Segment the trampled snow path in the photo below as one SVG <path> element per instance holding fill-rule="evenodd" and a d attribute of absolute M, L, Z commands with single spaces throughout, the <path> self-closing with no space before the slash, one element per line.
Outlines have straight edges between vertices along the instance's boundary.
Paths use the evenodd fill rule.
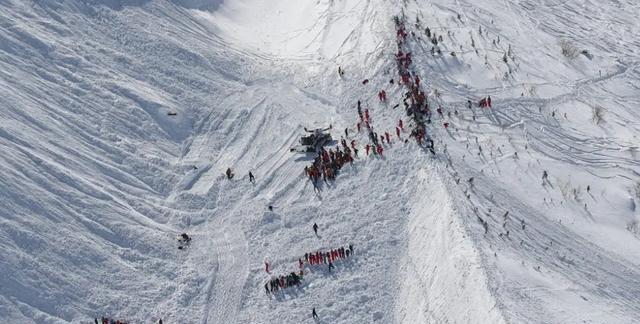
<path fill-rule="evenodd" d="M 478 3 L 462 0 L 402 2 L 368 1 L 220 1 L 180 0 L 86 1 L 66 0 L 54 2 L 4 1 L 0 6 L 0 148 L 0 318 L 17 323 L 84 323 L 94 317 L 106 316 L 146 323 L 162 318 L 168 323 L 288 323 L 310 321 L 310 308 L 317 307 L 321 323 L 633 323 L 639 315 L 640 199 L 638 152 L 639 56 L 637 5 L 631 1 L 611 3 L 539 3 L 506 0 Z M 445 114 L 435 116 L 427 131 L 437 141 L 435 157 L 410 141 L 385 146 L 385 158 L 361 157 L 316 194 L 302 172 L 309 159 L 289 152 L 304 128 L 332 124 L 336 140 L 348 129 L 361 148 L 368 136 L 356 133 L 355 103 L 359 98 L 370 111 L 376 131 L 393 133 L 398 119 L 405 118 L 401 98 L 405 89 L 388 81 L 397 77 L 393 55 L 396 49 L 392 15 L 404 12 L 416 70 L 423 79 L 433 108 L 441 104 Z M 297 260 L 307 252 L 343 246 L 354 243 L 356 256 L 338 263 L 332 273 L 321 267 L 308 268 L 302 285 L 268 297 L 264 291 L 266 257 L 277 275 L 297 270 Z M 567 39 L 591 55 L 568 59 L 561 54 L 559 39 Z M 441 55 L 432 55 L 423 31 L 426 26 L 443 37 Z M 492 95 L 493 109 L 466 108 L 466 100 Z M 194 238 L 187 250 L 177 250 L 176 234 L 187 232 Z M 591 119 L 594 106 L 605 110 L 599 125 Z M 378 103 L 376 93 L 385 88 L 390 104 Z M 231 182 L 222 175 L 230 165 L 237 174 Z M 258 177 L 255 186 L 247 181 L 249 169 Z M 312 223 L 320 224 L 320 237 L 312 235 Z M 343 80 L 336 75 L 338 64 L 347 71 Z M 549 181 L 542 185 L 542 170 L 549 171 Z M 512 49 L 507 63 L 501 61 L 510 44 Z"/>

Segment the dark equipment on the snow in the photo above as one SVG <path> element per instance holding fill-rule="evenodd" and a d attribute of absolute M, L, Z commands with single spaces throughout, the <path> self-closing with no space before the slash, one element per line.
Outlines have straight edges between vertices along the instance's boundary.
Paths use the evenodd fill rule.
<path fill-rule="evenodd" d="M 319 149 L 332 140 L 331 134 L 328 131 L 333 128 L 331 124 L 329 127 L 324 129 L 318 128 L 313 130 L 309 130 L 305 127 L 305 131 L 311 134 L 304 136 L 302 136 L 299 141 L 301 145 L 290 149 L 291 152 L 308 153 L 315 153 L 319 151 Z"/>
<path fill-rule="evenodd" d="M 167 115 L 170 116 L 175 116 L 178 114 L 175 112 L 168 112 Z"/>
<path fill-rule="evenodd" d="M 180 245 L 179 244 L 178 249 L 182 250 L 183 249 L 187 246 L 190 245 L 191 239 L 192 238 L 185 233 L 183 233 L 178 236 L 178 241 Z"/>

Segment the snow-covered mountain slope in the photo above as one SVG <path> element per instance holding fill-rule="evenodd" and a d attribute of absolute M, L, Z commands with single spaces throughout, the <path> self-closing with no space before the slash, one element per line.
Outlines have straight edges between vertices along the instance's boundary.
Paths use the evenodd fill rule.
<path fill-rule="evenodd" d="M 101 316 L 148 324 L 162 318 L 165 323 L 288 323 L 311 321 L 311 309 L 315 307 L 322 323 L 635 323 L 640 313 L 640 210 L 640 166 L 638 162 L 640 50 L 637 4 L 629 0 L 612 3 L 499 1 L 314 1 L 196 0 L 24 1 L 0 1 L 0 204 L 0 318 L 17 323 L 84 323 Z M 313 159 L 290 151 L 305 128 L 333 124 L 332 136 L 339 141 L 346 128 L 360 150 L 359 158 L 316 191 L 303 172 Z M 409 34 L 403 46 L 413 53 L 412 71 L 420 76 L 434 115 L 426 130 L 435 142 L 435 156 L 415 142 L 401 101 L 407 87 L 397 84 L 395 14 L 402 18 Z M 321 251 L 354 244 L 355 256 L 335 262 L 335 269 L 306 265 L 302 285 L 267 295 L 263 286 L 271 277 L 298 270 L 298 259 L 308 252 Z M 356 131 L 358 99 L 369 110 L 375 131 L 393 135 L 382 156 L 366 156 L 367 133 Z M 426 38 L 425 27 L 442 36 L 439 55 Z M 178 250 L 176 236 L 185 231 L 194 238 L 189 248 Z M 477 108 L 476 101 L 489 94 L 494 101 L 490 109 Z M 400 140 L 394 134 L 399 118 L 406 123 Z M 375 95 L 385 88 L 389 103 L 380 103 Z M 230 181 L 223 176 L 229 166 L 237 175 Z M 573 58 L 561 54 L 563 48 L 578 51 Z M 256 176 L 256 184 L 248 183 L 249 170 Z M 263 270 L 267 259 L 271 275 Z"/>
<path fill-rule="evenodd" d="M 447 147 L 450 177 L 461 179 L 460 184 L 450 183 L 449 191 L 456 199 L 461 216 L 468 219 L 472 235 L 482 253 L 492 291 L 507 320 L 517 322 L 564 323 L 583 322 L 630 323 L 637 321 L 640 282 L 638 278 L 639 247 L 637 226 L 640 214 L 636 207 L 640 199 L 638 187 L 640 164 L 636 155 L 639 131 L 637 109 L 640 97 L 636 83 L 640 70 L 637 40 L 623 36 L 639 30 L 632 16 L 640 10 L 634 2 L 588 5 L 565 3 L 543 6 L 524 3 L 471 3 L 455 2 L 430 5 L 425 3 L 407 11 L 419 16 L 423 26 L 428 26 L 444 38 L 441 44 L 443 56 L 432 56 L 423 42 L 417 41 L 413 49 L 420 71 L 442 95 L 443 119 L 453 126 L 446 131 L 439 129 L 438 136 Z M 494 103 L 492 109 L 466 108 L 466 98 L 479 98 L 490 94 Z M 562 55 L 562 41 L 589 53 L 571 58 Z M 476 219 L 486 221 L 487 233 Z M 465 182 L 473 176 L 473 185 Z M 548 181 L 541 178 L 546 170 Z M 507 63 L 501 59 L 508 52 Z M 600 27 L 605 22 L 609 28 Z"/>

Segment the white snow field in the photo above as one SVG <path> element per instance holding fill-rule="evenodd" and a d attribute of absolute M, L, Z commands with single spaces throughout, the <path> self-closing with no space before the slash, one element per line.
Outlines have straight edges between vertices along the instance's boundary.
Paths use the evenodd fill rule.
<path fill-rule="evenodd" d="M 635 1 L 428 0 L 400 1 L 366 0 L 234 0 L 0 0 L 0 319 L 8 323 L 90 323 L 103 317 L 137 323 L 313 323 L 311 308 L 316 308 L 321 323 L 640 323 L 640 27 L 640 5 Z M 352 165 L 344 165 L 335 180 L 320 181 L 318 192 L 303 171 L 315 156 L 289 152 L 306 128 L 329 126 L 338 144 L 346 127 L 361 152 Z M 396 14 L 409 34 L 401 46 L 412 53 L 411 71 L 421 78 L 433 115 L 426 134 L 435 141 L 435 155 L 409 135 L 413 125 L 402 103 L 407 86 L 398 84 Z M 298 271 L 298 260 L 308 253 L 351 245 L 355 255 L 335 261 L 335 268 L 305 264 L 302 285 L 267 294 L 263 286 L 271 277 Z M 382 156 L 365 154 L 368 133 L 356 130 L 358 99 L 369 111 L 375 131 L 393 135 Z M 193 240 L 181 251 L 176 237 L 186 231 Z M 426 28 L 442 38 L 435 49 L 425 33 Z M 493 107 L 481 108 L 475 103 L 490 94 Z M 399 118 L 406 124 L 399 140 L 394 132 Z M 377 92 L 387 91 L 388 103 L 379 102 Z M 231 166 L 236 176 L 228 181 L 223 173 Z M 248 171 L 256 175 L 256 184 L 249 183 Z"/>

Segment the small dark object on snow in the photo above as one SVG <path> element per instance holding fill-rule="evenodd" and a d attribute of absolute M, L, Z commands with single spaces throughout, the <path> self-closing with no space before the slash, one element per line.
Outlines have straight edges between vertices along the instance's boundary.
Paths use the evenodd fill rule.
<path fill-rule="evenodd" d="M 593 58 L 593 55 L 587 50 L 583 50 L 579 53 L 583 55 L 590 60 L 594 59 Z"/>
<path fill-rule="evenodd" d="M 370 81 L 367 79 L 366 79 L 362 81 L 362 84 L 365 85 Z"/>
<path fill-rule="evenodd" d="M 167 115 L 170 116 L 175 116 L 178 114 L 175 112 L 168 112 Z"/>
<path fill-rule="evenodd" d="M 290 149 L 291 152 L 310 153 L 314 153 L 319 151 L 323 146 L 332 140 L 331 134 L 329 132 L 332 128 L 331 124 L 328 128 L 319 128 L 312 130 L 305 128 L 305 131 L 310 134 L 301 137 L 299 141 L 300 145 L 296 147 Z"/>
<path fill-rule="evenodd" d="M 190 244 L 191 240 L 191 236 L 190 238 L 186 233 L 183 233 L 179 235 L 178 240 L 180 244 L 178 247 L 178 249 L 183 249 Z"/>
<path fill-rule="evenodd" d="M 269 205 L 268 208 L 269 211 L 273 211 L 273 206 Z"/>
<path fill-rule="evenodd" d="M 233 178 L 234 175 L 231 169 L 232 168 L 228 168 L 226 171 L 226 175 L 229 180 Z"/>

